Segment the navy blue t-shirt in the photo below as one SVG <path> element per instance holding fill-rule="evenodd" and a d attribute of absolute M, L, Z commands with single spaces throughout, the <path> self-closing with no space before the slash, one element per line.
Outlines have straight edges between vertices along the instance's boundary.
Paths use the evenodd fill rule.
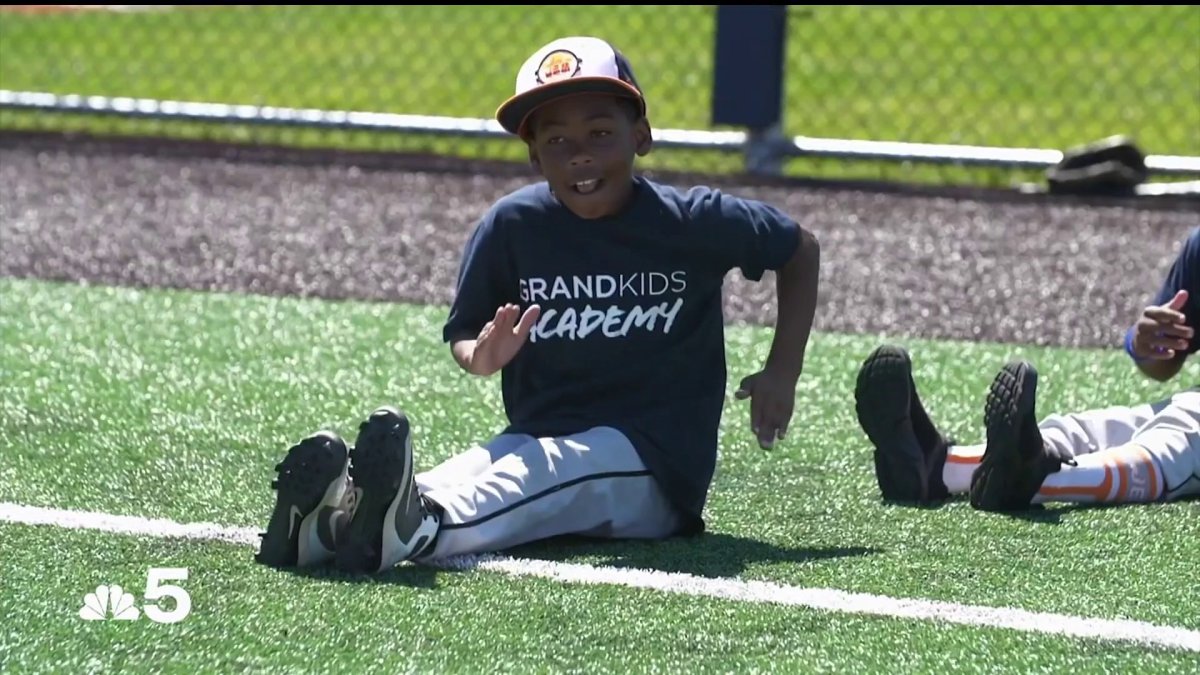
<path fill-rule="evenodd" d="M 749 280 L 759 280 L 765 270 L 779 270 L 798 246 L 798 224 L 773 207 L 704 187 L 683 190 L 636 177 L 634 198 L 621 215 L 595 220 L 582 219 L 560 204 L 545 182 L 529 186 L 501 198 L 478 223 L 466 246 L 454 299 L 444 331 L 444 340 L 473 339 L 501 304 L 540 305 L 541 313 L 528 341 L 502 372 L 502 391 L 511 433 L 558 437 L 604 424 L 625 432 L 668 497 L 688 517 L 692 530 L 703 528 L 701 516 L 715 468 L 719 426 L 726 386 L 722 286 L 728 272 L 738 267 Z"/>

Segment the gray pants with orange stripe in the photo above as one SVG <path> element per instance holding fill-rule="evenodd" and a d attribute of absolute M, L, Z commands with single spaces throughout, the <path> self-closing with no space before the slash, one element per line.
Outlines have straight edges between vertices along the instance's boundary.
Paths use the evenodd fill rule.
<path fill-rule="evenodd" d="M 564 534 L 605 538 L 664 538 L 674 534 L 682 522 L 628 439 L 616 429 L 600 426 L 574 435 L 555 438 L 537 438 L 527 435 L 505 434 L 470 449 L 415 477 L 419 490 L 444 510 L 434 550 L 421 557 L 424 562 L 464 554 L 492 552 Z"/>
<path fill-rule="evenodd" d="M 1075 458 L 1078 466 L 1065 466 L 1058 472 L 1049 474 L 1033 502 L 1102 502 L 1123 503 L 1169 501 L 1200 496 L 1200 388 L 1184 391 L 1157 402 L 1133 406 L 1117 406 L 1076 413 L 1048 416 L 1038 424 L 1044 442 Z M 981 456 L 983 447 L 954 449 L 968 456 Z"/>

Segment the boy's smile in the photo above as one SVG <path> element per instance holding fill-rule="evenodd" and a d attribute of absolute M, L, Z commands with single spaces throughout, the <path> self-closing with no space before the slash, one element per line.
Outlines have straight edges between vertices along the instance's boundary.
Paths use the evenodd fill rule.
<path fill-rule="evenodd" d="M 531 119 L 528 142 L 531 160 L 539 169 L 558 198 L 572 211 L 583 218 L 591 219 L 610 216 L 622 210 L 631 195 L 634 157 L 649 152 L 651 139 L 648 123 L 634 112 L 634 108 L 618 98 L 603 94 L 580 94 L 566 97 L 541 107 Z"/>
<path fill-rule="evenodd" d="M 589 194 L 598 189 L 602 182 L 602 179 L 597 178 L 593 179 L 583 180 L 572 184 L 573 189 L 580 194 L 584 195 Z"/>

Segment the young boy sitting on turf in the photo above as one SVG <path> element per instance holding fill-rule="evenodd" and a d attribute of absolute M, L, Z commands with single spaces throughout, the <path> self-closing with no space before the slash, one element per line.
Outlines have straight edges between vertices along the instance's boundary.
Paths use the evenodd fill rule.
<path fill-rule="evenodd" d="M 461 554 L 496 551 L 558 535 L 655 539 L 699 532 L 718 453 L 718 429 L 727 387 L 721 288 L 728 272 L 737 267 L 747 279 L 760 280 L 765 270 L 777 271 L 778 315 L 773 342 L 762 369 L 742 379 L 736 397 L 750 400 L 751 427 L 761 447 L 771 447 L 787 430 L 816 308 L 820 251 L 815 237 L 777 209 L 706 187 L 678 190 L 634 174 L 635 158 L 650 152 L 652 141 L 645 98 L 626 59 L 608 43 L 591 37 L 568 37 L 543 45 L 519 68 L 515 94 L 496 111 L 500 124 L 527 144 L 530 160 L 545 179 L 501 198 L 478 222 L 466 245 L 454 298 L 443 334 L 459 367 L 482 378 L 500 373 L 508 424 L 496 436 L 424 473 L 415 473 L 409 418 L 397 408 L 381 407 L 362 423 L 352 450 L 335 434 L 324 431 L 297 444 L 279 466 L 278 499 L 257 560 L 272 566 L 312 565 L 332 560 L 343 570 L 376 573 L 404 561 L 424 562 Z"/>

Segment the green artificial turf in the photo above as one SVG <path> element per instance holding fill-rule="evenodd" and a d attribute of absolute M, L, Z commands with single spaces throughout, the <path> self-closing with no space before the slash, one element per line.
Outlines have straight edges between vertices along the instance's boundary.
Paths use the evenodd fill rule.
<path fill-rule="evenodd" d="M 373 582 L 324 573 L 297 575 L 258 567 L 246 545 L 168 540 L 7 523 L 0 526 L 1 613 L 22 618 L 0 630 L 0 657 L 16 670 L 319 671 L 347 665 L 424 672 L 675 671 L 786 670 L 912 672 L 1020 670 L 1186 672 L 1197 664 L 1196 654 L 987 628 L 834 613 L 610 586 L 579 586 L 482 570 L 456 572 L 404 566 Z M 499 430 L 503 420 L 496 381 L 468 377 L 457 370 L 439 339 L 445 308 L 99 287 L 0 279 L 0 439 L 0 502 L 261 528 L 273 502 L 272 468 L 289 443 L 322 426 L 351 435 L 362 416 L 381 403 L 401 405 L 414 420 L 417 469 L 425 469 Z M 854 372 L 880 338 L 819 334 L 813 339 L 790 437 L 770 452 L 753 444 L 744 403 L 729 398 L 705 537 L 660 542 L 531 544 L 509 553 L 515 556 L 835 589 L 1110 619 L 1133 619 L 1198 631 L 1194 544 L 1200 537 L 1200 503 L 1080 509 L 1062 505 L 1021 517 L 979 513 L 960 500 L 928 510 L 880 504 L 868 445 L 853 416 Z M 1120 352 L 907 340 L 926 404 L 945 430 L 969 442 L 982 439 L 982 399 L 991 375 L 1010 357 L 1031 358 L 1042 372 L 1039 414 L 1151 400 L 1171 391 L 1135 375 Z M 150 567 L 187 567 L 194 611 L 181 624 L 78 620 L 83 595 L 105 582 L 142 594 Z M 729 341 L 731 384 L 760 365 L 770 338 L 762 327 L 731 326 Z"/>

